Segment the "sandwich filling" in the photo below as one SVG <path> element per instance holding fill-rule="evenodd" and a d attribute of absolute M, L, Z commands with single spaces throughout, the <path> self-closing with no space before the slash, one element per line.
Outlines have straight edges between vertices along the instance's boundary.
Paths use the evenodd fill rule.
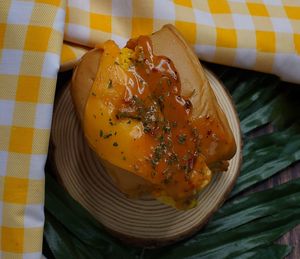
<path fill-rule="evenodd" d="M 198 118 L 192 117 L 193 106 L 190 100 L 191 96 L 182 96 L 180 76 L 171 60 L 164 56 L 158 56 L 154 54 L 151 40 L 149 36 L 141 36 L 137 39 L 130 40 L 122 50 L 112 41 L 107 41 L 103 47 L 103 54 L 99 64 L 99 68 L 87 101 L 84 118 L 84 132 L 92 149 L 103 159 L 114 165 L 131 172 L 151 183 L 151 194 L 164 202 L 181 209 L 187 209 L 195 206 L 197 194 L 211 181 L 212 171 L 223 171 L 227 169 L 228 163 L 221 160 L 222 146 L 227 143 L 227 132 L 213 115 L 207 114 Z"/>

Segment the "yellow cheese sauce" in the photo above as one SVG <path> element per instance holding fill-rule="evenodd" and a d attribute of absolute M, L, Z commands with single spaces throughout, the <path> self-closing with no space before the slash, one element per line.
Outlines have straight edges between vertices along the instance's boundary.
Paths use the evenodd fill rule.
<path fill-rule="evenodd" d="M 172 61 L 166 57 L 154 55 L 150 38 L 146 36 L 141 36 L 137 39 L 130 40 L 122 50 L 112 41 L 107 41 L 103 47 L 104 51 L 100 63 L 99 68 L 86 105 L 84 119 L 84 132 L 92 149 L 103 159 L 118 167 L 129 171 L 145 179 L 153 184 L 153 195 L 178 208 L 189 208 L 196 205 L 195 198 L 197 193 L 211 181 L 211 171 L 207 165 L 220 168 L 226 170 L 228 164 L 219 161 L 229 145 L 226 141 L 226 132 L 213 116 L 208 115 L 197 119 L 192 119 L 193 108 L 189 98 L 181 95 L 181 85 L 180 78 Z"/>

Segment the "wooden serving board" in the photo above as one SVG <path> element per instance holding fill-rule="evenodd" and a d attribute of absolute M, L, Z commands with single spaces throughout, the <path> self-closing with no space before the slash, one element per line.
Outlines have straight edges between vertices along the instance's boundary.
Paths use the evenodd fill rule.
<path fill-rule="evenodd" d="M 233 187 L 239 173 L 241 164 L 241 135 L 239 121 L 236 111 L 230 97 L 222 85 L 211 72 L 205 70 L 207 76 L 219 102 L 228 119 L 231 128 L 234 134 L 237 145 L 237 151 L 226 173 L 215 174 L 211 183 L 205 190 L 201 192 L 198 199 L 199 203 L 197 207 L 188 211 L 179 211 L 161 203 L 151 197 L 136 200 L 126 198 L 114 185 L 95 154 L 88 146 L 84 138 L 80 124 L 75 112 L 68 87 L 63 90 L 56 103 L 54 111 L 51 138 L 52 150 L 50 156 L 55 167 L 60 181 L 69 193 L 114 235 L 126 242 L 140 246 L 155 247 L 163 246 L 177 241 L 192 235 L 201 228 L 221 205 Z"/>

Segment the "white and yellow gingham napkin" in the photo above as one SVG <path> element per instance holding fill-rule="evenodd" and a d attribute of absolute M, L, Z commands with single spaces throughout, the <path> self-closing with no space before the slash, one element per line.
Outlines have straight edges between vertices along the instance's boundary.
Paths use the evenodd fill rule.
<path fill-rule="evenodd" d="M 62 54 L 62 60 L 63 64 L 80 57 L 84 49 L 75 47 L 69 43 L 92 47 L 109 39 L 115 40 L 119 45 L 123 46 L 129 38 L 144 34 L 149 34 L 159 29 L 166 23 L 174 24 L 194 48 L 200 59 L 212 62 L 275 74 L 280 76 L 282 80 L 300 83 L 300 2 L 295 0 L 247 0 L 176 0 L 172 1 L 166 0 L 101 0 L 68 0 L 65 33 L 65 44 Z"/>
<path fill-rule="evenodd" d="M 65 1 L 55 0 L 22 1 L 18 0 L 1 0 L 0 5 L 0 258 L 26 259 L 41 258 L 43 228 L 44 224 L 44 169 L 47 153 L 56 80 L 60 60 L 65 14 Z"/>
<path fill-rule="evenodd" d="M 151 33 L 167 23 L 172 23 L 178 28 L 194 48 L 199 57 L 203 60 L 276 74 L 286 81 L 300 83 L 300 2 L 295 0 L 259 0 L 253 1 L 231 0 L 69 0 L 1 0 L 0 5 L 0 258 L 40 258 L 42 247 L 42 234 L 44 219 L 43 209 L 44 195 L 44 166 L 47 154 L 56 79 L 61 55 L 62 69 L 68 68 L 89 49 L 109 39 L 114 40 L 122 46 L 129 38 Z M 65 43 L 63 43 L 63 27 Z"/>

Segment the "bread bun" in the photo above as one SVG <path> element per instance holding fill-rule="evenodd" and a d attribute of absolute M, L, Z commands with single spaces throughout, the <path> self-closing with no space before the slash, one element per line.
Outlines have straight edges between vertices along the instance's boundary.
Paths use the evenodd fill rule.
<path fill-rule="evenodd" d="M 173 25 L 166 25 L 161 29 L 150 36 L 153 47 L 153 53 L 158 56 L 164 56 L 170 59 L 173 63 L 180 77 L 181 85 L 181 95 L 189 98 L 193 108 L 191 116 L 194 119 L 208 117 L 208 115 L 213 116 L 215 121 L 217 121 L 219 130 L 224 136 L 222 144 L 217 147 L 214 157 L 206 161 L 208 167 L 204 167 L 204 174 L 210 175 L 212 171 L 221 171 L 223 167 L 226 169 L 227 160 L 231 159 L 236 151 L 235 141 L 225 115 L 219 106 L 215 96 L 204 73 L 204 71 L 196 55 Z M 85 54 L 75 69 L 72 80 L 71 89 L 72 99 L 79 118 L 84 128 L 84 123 L 86 104 L 99 68 L 100 61 L 103 53 L 102 49 L 94 49 Z M 153 184 L 145 177 L 123 167 L 116 165 L 113 160 L 108 159 L 99 154 L 99 158 L 116 185 L 121 191 L 130 197 L 140 197 L 141 195 L 153 192 Z M 202 142 L 204 143 L 201 150 L 206 154 L 210 153 L 212 149 L 216 147 L 210 144 L 209 140 L 203 136 Z M 155 197 L 178 208 L 179 208 L 170 197 L 159 197 L 159 195 Z M 92 148 L 94 147 L 89 143 Z"/>

